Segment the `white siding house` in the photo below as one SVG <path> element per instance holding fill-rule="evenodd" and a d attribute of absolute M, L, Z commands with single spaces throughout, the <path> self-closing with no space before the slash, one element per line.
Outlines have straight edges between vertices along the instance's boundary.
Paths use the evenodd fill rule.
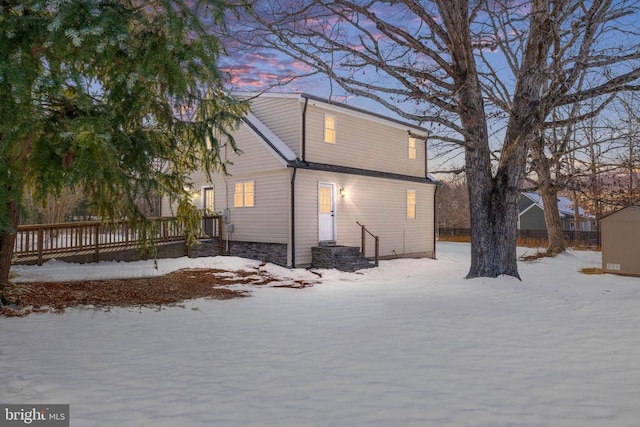
<path fill-rule="evenodd" d="M 423 256 L 435 257 L 434 203 L 436 184 L 427 177 L 426 148 L 427 131 L 417 126 L 307 94 L 263 94 L 251 100 L 251 111 L 234 137 L 241 154 L 227 150 L 228 175 L 215 175 L 209 183 L 202 173 L 191 177 L 198 191 L 193 203 L 200 208 L 208 208 L 225 214 L 224 236 L 231 254 L 252 257 L 295 267 L 310 266 L 312 254 L 311 248 L 325 242 L 348 246 L 361 246 L 361 223 L 379 237 L 381 257 Z M 162 214 L 170 215 L 170 207 L 165 200 Z M 365 255 L 372 256 L 372 244 Z"/>

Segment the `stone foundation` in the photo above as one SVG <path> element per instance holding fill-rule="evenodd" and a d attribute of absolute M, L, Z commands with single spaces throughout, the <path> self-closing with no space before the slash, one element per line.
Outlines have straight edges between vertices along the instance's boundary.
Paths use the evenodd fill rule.
<path fill-rule="evenodd" d="M 260 260 L 263 261 L 273 263 L 282 266 L 287 266 L 287 244 L 275 243 L 252 242 L 238 241 L 229 241 L 229 251 L 228 255 Z"/>
<path fill-rule="evenodd" d="M 352 272 L 361 269 L 374 267 L 375 265 L 369 262 L 361 253 L 359 247 L 339 246 L 319 246 L 317 247 L 312 247 L 312 268 L 335 268 L 339 270 Z"/>
<path fill-rule="evenodd" d="M 287 266 L 287 244 L 255 242 L 235 241 L 231 240 L 228 244 L 228 253 L 226 253 L 227 249 L 227 241 L 223 241 L 223 247 L 224 255 L 236 256 L 250 259 L 254 259 L 272 263 L 283 266 Z M 190 257 L 206 257 L 219 255 L 219 249 L 218 238 L 201 240 L 201 244 L 192 247 Z"/>
<path fill-rule="evenodd" d="M 195 245 L 191 247 L 190 252 L 188 256 L 192 258 L 205 257 L 211 257 L 215 256 L 220 255 L 219 250 L 219 241 L 216 237 L 212 239 L 203 239 L 199 241 L 201 243 Z"/>

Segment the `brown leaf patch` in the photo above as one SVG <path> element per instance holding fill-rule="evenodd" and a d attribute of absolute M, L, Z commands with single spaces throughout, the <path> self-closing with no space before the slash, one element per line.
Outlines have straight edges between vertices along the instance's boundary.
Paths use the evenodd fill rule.
<path fill-rule="evenodd" d="M 249 296 L 247 291 L 228 289 L 227 285 L 244 284 L 256 284 L 256 279 L 249 274 L 239 275 L 229 271 L 214 269 L 184 269 L 162 276 L 131 279 L 96 280 L 66 282 L 43 282 L 11 285 L 5 289 L 4 299 L 11 304 L 0 307 L 0 316 L 22 316 L 35 312 L 63 312 L 65 308 L 81 306 L 91 306 L 103 308 L 118 307 L 159 307 L 176 304 L 191 299 L 204 298 L 224 300 Z M 265 279 L 257 281 L 262 284 Z"/>

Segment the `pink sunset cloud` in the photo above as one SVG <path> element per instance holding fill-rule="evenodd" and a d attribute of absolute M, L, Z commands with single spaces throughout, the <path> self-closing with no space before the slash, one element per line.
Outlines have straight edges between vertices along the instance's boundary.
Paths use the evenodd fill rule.
<path fill-rule="evenodd" d="M 228 81 L 233 90 L 262 90 L 288 82 L 300 75 L 308 74 L 310 70 L 306 64 L 279 53 L 272 51 L 250 51 L 248 52 L 238 52 L 231 56 L 225 58 L 220 65 L 220 69 L 228 75 Z"/>

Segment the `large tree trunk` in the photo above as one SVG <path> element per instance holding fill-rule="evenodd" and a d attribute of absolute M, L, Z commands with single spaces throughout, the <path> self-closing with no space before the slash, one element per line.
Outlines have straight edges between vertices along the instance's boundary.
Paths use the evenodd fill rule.
<path fill-rule="evenodd" d="M 507 275 L 519 278 L 516 251 L 518 206 L 520 182 L 524 169 L 524 156 L 519 152 L 523 149 L 516 144 L 515 149 L 504 153 L 495 177 L 492 173 L 491 155 L 488 140 L 483 100 L 480 91 L 471 84 L 467 84 L 461 99 L 465 107 L 460 119 L 466 132 L 466 146 L 465 155 L 467 182 L 469 198 L 471 238 L 471 264 L 467 278 L 484 277 L 496 277 L 502 275 Z M 514 154 L 520 154 L 520 163 L 516 162 L 517 158 Z"/>
<path fill-rule="evenodd" d="M 518 76 L 504 141 L 494 179 L 490 183 L 486 178 L 470 183 L 470 201 L 472 221 L 472 264 L 468 277 L 495 277 L 499 275 L 507 275 L 519 278 L 516 253 L 518 208 L 521 190 L 524 179 L 528 152 L 536 133 L 543 122 L 545 114 L 541 104 L 542 85 L 546 78 L 544 68 L 550 44 L 549 0 L 534 0 L 531 5 L 530 31 Z M 485 151 L 483 155 L 490 156 L 488 142 L 485 149 L 467 150 L 467 173 L 474 168 L 473 162 L 469 163 L 469 157 Z M 467 129 L 464 118 L 463 126 Z M 488 172 L 481 172 L 485 177 Z M 472 175 L 478 172 L 471 171 Z"/>
<path fill-rule="evenodd" d="M 516 246 L 517 198 L 514 193 L 510 175 L 515 171 L 513 157 L 508 152 L 503 156 L 505 163 L 500 165 L 497 174 L 493 176 L 485 107 L 473 52 L 468 18 L 469 3 L 464 0 L 440 0 L 438 6 L 444 24 L 448 31 L 449 48 L 452 53 L 452 74 L 457 87 L 459 111 L 462 126 L 464 133 L 465 157 L 470 214 L 471 240 L 471 265 L 467 278 L 507 275 L 519 278 L 517 269 Z"/>
<path fill-rule="evenodd" d="M 548 238 L 547 255 L 554 256 L 566 251 L 563 229 L 561 219 L 559 214 L 557 197 L 558 193 L 557 187 L 554 183 L 551 174 L 550 160 L 544 155 L 544 140 L 539 136 L 532 145 L 532 165 L 538 178 L 540 194 L 542 198 L 544 217 Z"/>
<path fill-rule="evenodd" d="M 518 204 L 520 191 L 509 185 L 505 175 L 488 180 L 478 174 L 476 170 L 468 169 L 467 174 L 469 189 L 469 198 L 471 217 L 471 265 L 467 278 L 482 277 L 494 277 L 505 275 L 520 278 L 517 267 L 517 256 L 516 252 Z"/>
<path fill-rule="evenodd" d="M 566 249 L 562 224 L 558 208 L 557 187 L 550 183 L 545 184 L 547 185 L 541 185 L 540 189 L 544 208 L 544 212 L 545 224 L 547 229 L 548 239 L 547 255 L 554 256 L 564 252 Z"/>
<path fill-rule="evenodd" d="M 0 293 L 6 284 L 8 284 L 10 270 L 13 254 L 14 245 L 16 236 L 16 229 L 19 222 L 19 214 L 18 205 L 13 201 L 7 202 L 7 207 L 12 226 L 4 230 L 0 231 Z"/>
<path fill-rule="evenodd" d="M 471 240 L 471 265 L 467 278 L 507 275 L 519 278 L 516 251 L 518 206 L 521 184 L 524 174 L 524 162 L 526 158 L 526 146 L 517 140 L 508 146 L 509 150 L 503 151 L 500 163 L 494 176 L 492 172 L 491 154 L 489 146 L 483 100 L 479 88 L 474 88 L 472 82 L 468 82 L 461 94 L 461 100 L 465 108 L 461 114 L 461 121 L 466 133 L 466 146 L 465 155 L 470 214 Z"/>
<path fill-rule="evenodd" d="M 461 125 L 464 130 L 466 168 L 468 183 L 471 229 L 471 265 L 467 278 L 507 275 L 519 278 L 516 252 L 518 207 L 528 152 L 533 136 L 544 120 L 544 114 L 540 107 L 542 84 L 546 78 L 544 67 L 551 42 L 550 37 L 549 0 L 534 0 L 531 6 L 530 31 L 518 77 L 503 146 L 498 164 L 493 175 L 486 116 L 482 91 L 475 62 L 468 18 L 469 2 L 464 0 L 437 1 L 443 23 L 447 31 L 449 49 L 452 55 L 452 75 L 456 84 Z"/>

